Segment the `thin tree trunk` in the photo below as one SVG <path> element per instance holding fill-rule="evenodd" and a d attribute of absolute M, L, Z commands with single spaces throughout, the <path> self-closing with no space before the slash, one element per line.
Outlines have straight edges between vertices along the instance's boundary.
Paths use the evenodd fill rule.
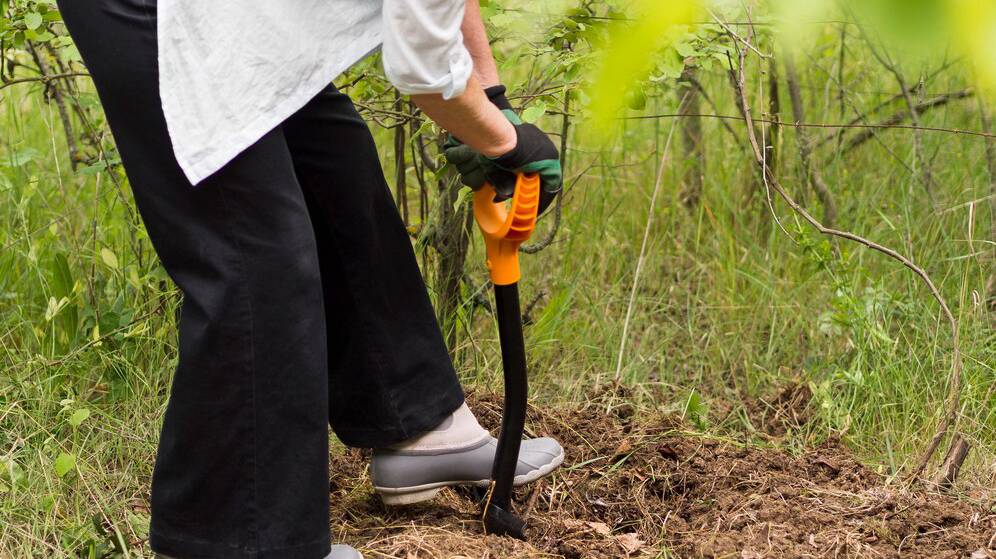
<path fill-rule="evenodd" d="M 773 60 L 768 64 L 769 116 L 772 123 L 768 128 L 766 146 L 768 146 L 768 165 L 777 171 L 777 165 L 779 158 L 779 150 L 781 126 L 780 125 L 780 113 L 781 107 L 779 89 L 779 79 L 776 62 Z"/>
<path fill-rule="evenodd" d="M 425 227 L 428 223 L 429 216 L 428 187 L 425 175 L 427 170 L 434 173 L 439 169 L 427 154 L 423 136 L 419 134 L 420 124 L 419 119 L 412 119 L 410 123 L 411 151 L 412 159 L 416 172 L 416 178 L 419 184 L 419 227 Z M 408 105 L 410 114 L 417 115 L 417 108 L 409 99 Z"/>
<path fill-rule="evenodd" d="M 409 220 L 407 202 L 406 159 L 406 128 L 403 122 L 399 122 L 395 127 L 394 147 L 395 161 L 396 165 L 395 184 L 396 189 L 395 200 L 406 226 L 409 224 Z M 399 92 L 395 91 L 395 107 L 399 112 L 404 110 L 403 102 Z"/>
<path fill-rule="evenodd" d="M 996 244 L 996 143 L 987 140 L 985 145 L 986 161 L 990 184 L 989 206 L 990 210 L 990 241 Z M 990 261 L 990 276 L 987 282 L 986 291 L 990 309 L 996 312 L 996 246 L 992 246 Z M 983 131 L 989 134 L 992 130 L 992 121 L 990 112 L 986 104 L 986 99 L 985 95 L 980 95 L 978 103 Z"/>
<path fill-rule="evenodd" d="M 682 181 L 684 188 L 681 195 L 682 201 L 687 208 L 693 209 L 698 206 L 703 190 L 705 162 L 705 155 L 701 121 L 701 95 L 700 90 L 695 84 L 696 69 L 689 67 L 684 70 L 680 81 L 689 87 L 678 89 L 679 97 L 684 100 L 679 103 L 680 129 L 684 151 L 684 171 Z"/>
<path fill-rule="evenodd" d="M 838 65 L 838 74 L 837 78 L 839 110 L 839 115 L 841 119 L 846 118 L 846 94 L 844 82 L 845 78 L 846 47 L 847 31 L 847 23 L 841 24 L 840 43 L 840 47 Z"/>
<path fill-rule="evenodd" d="M 941 467 L 934 481 L 935 485 L 942 489 L 949 489 L 956 481 L 963 465 L 969 454 L 971 447 L 960 434 L 955 434 Z"/>
<path fill-rule="evenodd" d="M 71 167 L 75 172 L 80 160 L 76 136 L 66 105 L 65 99 L 59 83 L 52 81 L 45 84 L 46 91 L 56 103 L 60 121 L 64 129 L 69 155 Z M 42 75 L 47 76 L 52 74 L 49 66 L 44 59 L 44 54 L 32 44 L 28 42 L 28 48 Z"/>
<path fill-rule="evenodd" d="M 796 127 L 796 137 L 803 171 L 806 182 L 811 186 L 823 206 L 823 224 L 827 227 L 833 227 L 837 217 L 837 210 L 832 196 L 821 175 L 812 162 L 812 143 L 807 130 L 802 127 Z M 783 54 L 787 86 L 789 90 L 792 108 L 793 120 L 797 123 L 805 122 L 805 111 L 802 98 L 793 54 L 789 48 L 785 48 Z"/>
<path fill-rule="evenodd" d="M 461 301 L 460 290 L 470 238 L 469 233 L 473 224 L 473 215 L 469 201 L 458 205 L 459 189 L 452 173 L 448 174 L 437 182 L 439 189 L 433 228 L 432 243 L 439 257 L 435 275 L 434 288 L 437 295 L 436 313 L 447 346 L 451 354 L 455 353 L 458 340 L 457 331 L 458 311 Z"/>

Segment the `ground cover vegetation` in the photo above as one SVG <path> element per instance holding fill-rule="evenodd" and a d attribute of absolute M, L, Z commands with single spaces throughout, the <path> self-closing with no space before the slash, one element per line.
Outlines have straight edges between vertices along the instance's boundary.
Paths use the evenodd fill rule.
<path fill-rule="evenodd" d="M 995 557 L 996 505 L 996 139 L 992 131 L 995 11 L 979 1 L 769 2 L 551 1 L 481 0 L 513 106 L 554 135 L 561 147 L 567 188 L 524 251 L 523 307 L 532 386 L 530 432 L 559 436 L 569 451 L 564 470 L 519 498 L 533 533 L 529 543 L 482 537 L 471 494 L 447 491 L 442 501 L 408 510 L 387 510 L 372 496 L 362 451 L 333 446 L 334 532 L 374 557 Z M 148 485 L 176 352 L 176 322 L 182 298 L 160 266 L 144 231 L 93 86 L 52 1 L 0 1 L 0 557 L 147 557 Z M 482 421 L 497 427 L 501 366 L 481 242 L 473 225 L 468 196 L 439 152 L 445 136 L 385 81 L 375 56 L 336 80 L 372 125 L 401 215 L 407 224 L 452 354 Z"/>

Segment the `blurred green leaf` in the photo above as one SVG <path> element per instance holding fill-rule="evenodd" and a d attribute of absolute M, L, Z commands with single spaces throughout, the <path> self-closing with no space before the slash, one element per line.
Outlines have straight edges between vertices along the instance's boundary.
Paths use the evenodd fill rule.
<path fill-rule="evenodd" d="M 529 107 L 522 112 L 521 117 L 524 122 L 531 123 L 537 122 L 546 112 L 547 108 L 544 103 L 538 103 Z"/>
<path fill-rule="evenodd" d="M 41 26 L 43 22 L 43 18 L 41 14 L 34 12 L 30 12 L 24 15 L 23 21 L 25 25 L 28 30 L 34 30 Z"/>
<path fill-rule="evenodd" d="M 68 453 L 60 453 L 55 461 L 54 466 L 56 473 L 60 478 L 65 476 L 76 467 L 76 458 L 74 454 Z"/>
<path fill-rule="evenodd" d="M 632 10 L 634 21 L 614 24 L 606 44 L 602 47 L 600 57 L 591 88 L 591 107 L 595 132 L 605 133 L 618 112 L 625 106 L 627 93 L 635 83 L 647 77 L 653 69 L 659 49 L 675 39 L 671 36 L 676 26 L 690 24 L 701 9 L 700 1 L 695 0 L 634 0 Z"/>
<path fill-rule="evenodd" d="M 75 428 L 79 427 L 91 414 L 90 410 L 86 408 L 82 408 L 77 410 L 70 416 L 69 421 L 70 425 Z"/>
<path fill-rule="evenodd" d="M 51 264 L 52 276 L 52 288 L 53 294 L 59 297 L 67 297 L 71 295 L 73 290 L 73 277 L 65 253 L 58 252 L 53 255 Z"/>
<path fill-rule="evenodd" d="M 118 260 L 115 254 L 109 249 L 105 247 L 100 250 L 100 256 L 105 265 L 114 270 L 117 270 L 119 266 Z"/>
<path fill-rule="evenodd" d="M 39 151 L 33 148 L 27 147 L 11 152 L 9 158 L 9 163 L 11 167 L 21 167 L 34 160 L 39 156 Z"/>
<path fill-rule="evenodd" d="M 948 0 L 947 2 L 954 28 L 955 43 L 971 60 L 983 84 L 991 90 L 996 90 L 996 2 L 989 0 Z"/>
<path fill-rule="evenodd" d="M 691 420 L 699 429 L 704 429 L 708 427 L 708 407 L 705 403 L 700 395 L 696 391 L 692 391 L 687 399 L 684 412 L 684 416 Z"/>
<path fill-rule="evenodd" d="M 639 87 L 630 91 L 627 95 L 627 105 L 630 109 L 639 111 L 645 109 L 647 105 L 647 99 L 646 94 L 643 88 Z"/>

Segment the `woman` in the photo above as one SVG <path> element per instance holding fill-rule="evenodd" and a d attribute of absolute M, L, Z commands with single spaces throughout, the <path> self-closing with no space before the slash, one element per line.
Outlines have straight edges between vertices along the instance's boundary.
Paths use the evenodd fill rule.
<path fill-rule="evenodd" d="M 561 187 L 556 148 L 541 131 L 514 118 L 499 81 L 475 0 L 192 0 L 88 0 L 60 0 L 63 17 L 93 77 L 148 232 L 165 268 L 185 295 L 179 331 L 179 358 L 152 479 L 150 545 L 156 553 L 175 558 L 359 558 L 348 546 L 330 547 L 328 508 L 328 425 L 347 445 L 374 448 L 371 472 L 376 491 L 391 505 L 429 500 L 442 486 L 486 482 L 496 443 L 470 413 L 443 343 L 411 246 L 385 182 L 372 137 L 348 98 L 328 83 L 382 42 L 386 73 L 425 113 L 466 144 L 452 149 L 467 182 L 478 187 L 485 179 L 507 187 L 515 171 L 541 172 L 546 205 Z M 564 458 L 562 448 L 552 439 L 534 439 L 522 444 L 517 483 L 528 483 L 554 470 Z"/>

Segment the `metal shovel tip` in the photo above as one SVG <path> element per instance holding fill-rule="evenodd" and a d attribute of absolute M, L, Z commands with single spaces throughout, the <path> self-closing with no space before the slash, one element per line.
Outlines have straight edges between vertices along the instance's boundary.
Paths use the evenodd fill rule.
<path fill-rule="evenodd" d="M 526 523 L 516 515 L 501 508 L 493 504 L 487 507 L 484 520 L 485 530 L 487 534 L 512 537 L 522 540 L 526 539 L 525 531 Z"/>

